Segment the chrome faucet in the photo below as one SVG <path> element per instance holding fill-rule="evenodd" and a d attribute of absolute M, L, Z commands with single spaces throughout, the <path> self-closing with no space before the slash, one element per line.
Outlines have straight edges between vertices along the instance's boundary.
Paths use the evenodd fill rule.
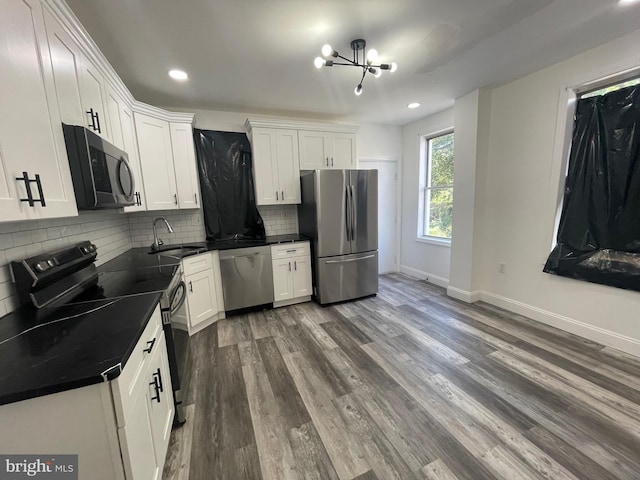
<path fill-rule="evenodd" d="M 156 223 L 159 221 L 163 221 L 167 228 L 169 233 L 174 233 L 174 230 L 166 219 L 162 217 L 158 217 L 153 221 L 153 225 L 154 241 L 151 246 L 151 251 L 155 251 L 159 250 L 159 247 L 165 243 L 159 238 L 157 234 Z"/>

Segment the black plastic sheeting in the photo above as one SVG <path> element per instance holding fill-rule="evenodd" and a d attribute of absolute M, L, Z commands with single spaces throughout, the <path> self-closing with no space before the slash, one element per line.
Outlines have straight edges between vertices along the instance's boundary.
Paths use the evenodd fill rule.
<path fill-rule="evenodd" d="M 242 133 L 213 131 L 194 129 L 193 133 L 195 142 L 207 241 L 226 240 L 261 239 L 266 236 L 263 221 L 257 209 L 253 184 L 251 147 L 246 134 Z"/>
<path fill-rule="evenodd" d="M 544 268 L 544 272 L 627 289 L 640 291 L 640 85 L 621 89 L 601 96 L 578 100 L 561 218 L 557 238 L 557 244 L 549 256 Z"/>

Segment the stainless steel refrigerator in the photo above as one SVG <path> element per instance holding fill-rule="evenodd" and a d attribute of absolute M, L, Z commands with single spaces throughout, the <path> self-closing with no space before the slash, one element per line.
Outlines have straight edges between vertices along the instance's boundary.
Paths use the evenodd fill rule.
<path fill-rule="evenodd" d="M 378 170 L 314 170 L 302 174 L 301 179 L 302 202 L 298 207 L 299 232 L 312 239 L 314 290 L 316 300 L 321 304 L 327 304 L 375 294 L 378 290 Z"/>

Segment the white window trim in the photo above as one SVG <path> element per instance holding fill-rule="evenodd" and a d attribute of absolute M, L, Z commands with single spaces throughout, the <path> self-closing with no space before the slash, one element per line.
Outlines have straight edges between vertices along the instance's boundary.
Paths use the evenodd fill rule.
<path fill-rule="evenodd" d="M 451 238 L 437 237 L 423 234 L 424 230 L 424 222 L 425 194 L 430 188 L 426 186 L 427 180 L 427 174 L 430 162 L 430 158 L 425 158 L 426 146 L 430 140 L 447 134 L 454 133 L 454 127 L 450 126 L 430 133 L 419 135 L 420 162 L 419 175 L 419 181 L 417 231 L 416 242 L 436 245 L 450 247 L 451 243 Z M 441 188 L 454 188 L 452 185 Z"/>

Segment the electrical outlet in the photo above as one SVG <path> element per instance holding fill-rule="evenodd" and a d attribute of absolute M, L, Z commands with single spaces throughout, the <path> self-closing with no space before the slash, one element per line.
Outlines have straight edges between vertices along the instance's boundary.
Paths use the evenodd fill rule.
<path fill-rule="evenodd" d="M 504 263 L 499 263 L 498 265 L 498 269 L 499 273 L 503 273 L 502 274 L 506 273 L 506 264 Z"/>

